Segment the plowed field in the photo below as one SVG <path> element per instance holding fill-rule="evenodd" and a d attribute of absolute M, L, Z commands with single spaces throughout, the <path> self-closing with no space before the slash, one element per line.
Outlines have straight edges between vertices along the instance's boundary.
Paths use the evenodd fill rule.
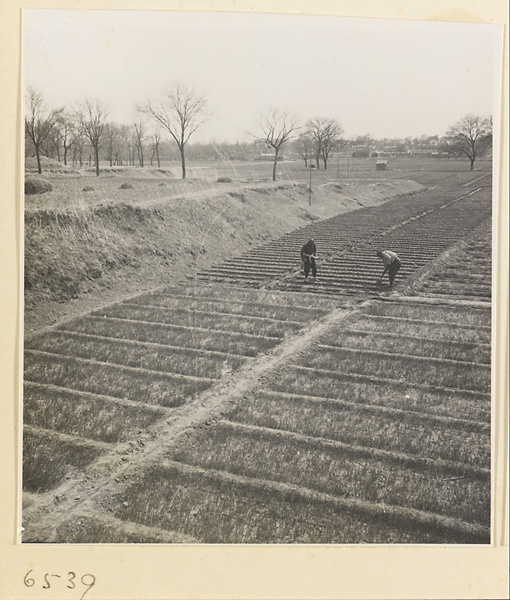
<path fill-rule="evenodd" d="M 123 543 L 490 543 L 491 292 L 491 189 L 453 179 L 442 187 L 315 223 L 198 274 L 196 282 L 167 287 L 110 305 L 25 339 L 24 395 L 23 518 L 25 542 Z M 299 248 L 310 237 L 315 237 L 320 255 L 318 281 L 305 284 L 299 270 Z M 383 268 L 374 251 L 395 249 L 403 261 L 394 287 L 375 284 Z"/>

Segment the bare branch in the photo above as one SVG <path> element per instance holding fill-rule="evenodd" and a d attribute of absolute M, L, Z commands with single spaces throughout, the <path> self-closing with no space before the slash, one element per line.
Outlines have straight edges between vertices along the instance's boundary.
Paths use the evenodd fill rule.
<path fill-rule="evenodd" d="M 94 100 L 86 99 L 81 103 L 78 114 L 78 118 L 81 130 L 88 139 L 94 149 L 96 169 L 96 175 L 99 175 L 99 149 L 101 145 L 101 140 L 107 123 L 107 119 L 109 112 L 106 106 L 99 100 Z"/>
<path fill-rule="evenodd" d="M 488 143 L 492 138 L 492 117 L 486 118 L 474 115 L 466 115 L 449 129 L 446 136 L 451 140 L 453 149 L 463 153 L 469 158 L 472 170 L 481 145 L 483 143 Z"/>
<path fill-rule="evenodd" d="M 165 91 L 157 102 L 148 101 L 140 110 L 148 116 L 170 134 L 177 145 L 181 154 L 182 172 L 182 178 L 186 178 L 185 155 L 185 147 L 191 137 L 196 131 L 208 118 L 206 111 L 207 103 L 205 96 L 199 94 L 192 89 L 180 83 L 176 83 Z"/>
<path fill-rule="evenodd" d="M 25 133 L 32 142 L 36 153 L 38 168 L 38 173 L 42 172 L 40 160 L 40 155 L 41 147 L 44 142 L 49 136 L 53 129 L 57 120 L 63 111 L 63 109 L 57 110 L 53 110 L 48 107 L 45 102 L 42 93 L 29 86 L 27 93 L 24 122 L 25 120 Z"/>
<path fill-rule="evenodd" d="M 281 149 L 284 143 L 292 139 L 300 128 L 299 121 L 296 115 L 292 114 L 288 110 L 271 107 L 262 115 L 259 125 L 262 131 L 262 135 L 255 135 L 251 134 L 256 140 L 262 142 L 274 150 L 275 154 L 273 166 L 273 180 L 276 180 L 276 166 Z"/>

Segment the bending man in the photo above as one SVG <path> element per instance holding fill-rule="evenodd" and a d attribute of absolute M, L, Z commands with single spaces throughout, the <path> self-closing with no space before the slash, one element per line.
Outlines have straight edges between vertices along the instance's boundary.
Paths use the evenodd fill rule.
<path fill-rule="evenodd" d="M 317 251 L 315 243 L 313 239 L 309 239 L 309 241 L 302 247 L 301 252 L 301 258 L 303 265 L 305 279 L 307 279 L 311 268 L 313 277 L 315 280 L 317 273 L 317 269 L 315 260 Z"/>
<path fill-rule="evenodd" d="M 384 251 L 378 251 L 377 256 L 382 259 L 385 266 L 383 273 L 379 279 L 379 283 L 381 283 L 383 277 L 388 270 L 390 285 L 392 285 L 396 275 L 401 266 L 401 262 L 397 254 L 391 251 L 386 250 Z"/>

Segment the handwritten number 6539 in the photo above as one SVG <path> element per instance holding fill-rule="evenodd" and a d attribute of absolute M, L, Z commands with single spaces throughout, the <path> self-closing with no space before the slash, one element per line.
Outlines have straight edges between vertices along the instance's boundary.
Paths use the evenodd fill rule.
<path fill-rule="evenodd" d="M 86 588 L 79 600 L 82 600 L 90 589 L 96 584 L 96 577 L 92 574 L 84 574 L 80 579 L 80 581 Z M 26 587 L 33 587 L 36 583 L 35 579 L 29 575 L 33 572 L 33 568 L 25 574 L 23 581 Z M 75 589 L 76 585 L 74 581 L 77 575 L 73 572 L 68 572 L 67 587 L 69 589 Z M 43 589 L 49 589 L 51 586 L 49 578 L 54 577 L 61 578 L 58 574 L 53 575 L 46 573 L 44 576 L 45 585 L 42 586 Z"/>

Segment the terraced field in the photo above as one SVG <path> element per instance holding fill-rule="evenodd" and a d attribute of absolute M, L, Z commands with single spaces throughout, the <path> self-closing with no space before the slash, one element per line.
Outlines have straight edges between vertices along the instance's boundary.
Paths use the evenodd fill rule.
<path fill-rule="evenodd" d="M 98 310 L 25 339 L 24 412 L 24 542 L 129 543 L 490 543 L 490 394 L 491 290 L 490 188 L 473 186 L 462 188 L 456 185 L 348 213 L 284 236 L 278 241 L 202 274 L 196 283 L 163 288 Z M 312 234 L 322 255 L 317 283 L 304 286 L 296 264 L 301 244 Z M 382 270 L 374 250 L 384 247 L 396 250 L 404 261 L 393 293 L 373 284 Z"/>
<path fill-rule="evenodd" d="M 452 259 L 448 261 L 439 268 L 437 272 L 430 274 L 420 287 L 421 292 L 432 297 L 440 297 L 444 295 L 461 299 L 468 299 L 489 302 L 491 298 L 491 268 L 492 264 L 491 257 L 491 231 L 490 222 L 486 221 L 476 232 L 474 236 L 466 241 Z"/>
<path fill-rule="evenodd" d="M 372 208 L 361 209 L 296 230 L 241 257 L 232 259 L 199 274 L 200 281 L 242 284 L 256 286 L 268 286 L 268 278 L 276 280 L 269 286 L 284 290 L 295 291 L 302 289 L 303 279 L 299 271 L 299 248 L 311 237 L 316 241 L 320 258 L 318 262 L 319 277 L 310 291 L 321 293 L 347 294 L 372 293 L 378 289 L 376 281 L 382 270 L 375 253 L 379 249 L 391 249 L 397 252 L 403 261 L 400 276 L 406 277 L 424 266 L 458 240 L 470 235 L 473 229 L 491 217 L 490 188 L 479 187 L 461 194 L 453 190 L 443 195 L 432 192 L 409 196 Z"/>

